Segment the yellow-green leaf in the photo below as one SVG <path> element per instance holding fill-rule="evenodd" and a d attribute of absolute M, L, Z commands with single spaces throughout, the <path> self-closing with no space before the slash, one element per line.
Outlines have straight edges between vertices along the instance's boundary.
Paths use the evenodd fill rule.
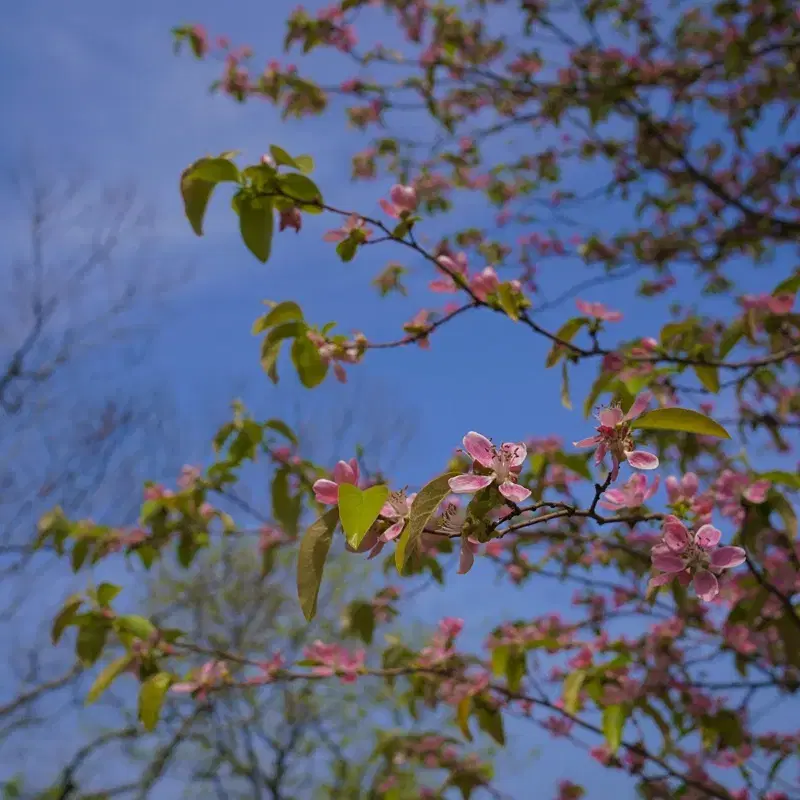
<path fill-rule="evenodd" d="M 132 659 L 130 655 L 126 654 L 107 665 L 97 676 L 89 690 L 85 701 L 87 705 L 91 704 L 98 699 L 105 690 L 109 687 L 113 680 L 125 671 L 131 663 Z"/>
<path fill-rule="evenodd" d="M 442 502 L 452 491 L 449 486 L 449 480 L 460 473 L 454 472 L 441 475 L 424 486 L 417 495 L 411 507 L 409 519 L 399 540 L 395 552 L 395 561 L 398 572 L 402 574 L 407 562 L 415 551 L 425 527 Z"/>
<path fill-rule="evenodd" d="M 517 294 L 508 283 L 502 283 L 498 289 L 498 297 L 501 307 L 513 321 L 519 321 L 519 316 Z"/>
<path fill-rule="evenodd" d="M 184 205 L 185 214 L 191 225 L 193 230 L 198 236 L 202 236 L 204 216 L 212 193 L 216 185 L 216 181 L 210 181 L 193 175 L 196 168 L 203 160 L 192 165 L 182 173 L 180 181 L 180 190 Z"/>
<path fill-rule="evenodd" d="M 309 527 L 300 544 L 298 556 L 297 577 L 298 596 L 305 618 L 310 622 L 316 614 L 318 596 L 326 560 L 332 541 L 334 531 L 339 521 L 339 509 L 335 507 L 329 510 Z"/>
<path fill-rule="evenodd" d="M 627 712 L 625 707 L 621 705 L 613 705 L 605 708 L 603 712 L 602 728 L 607 743 L 612 753 L 616 753 L 620 746 L 622 739 L 623 728 L 627 717 Z"/>
<path fill-rule="evenodd" d="M 667 430 L 680 431 L 726 439 L 731 439 L 730 435 L 719 423 L 699 412 L 690 409 L 676 408 L 663 408 L 653 410 L 642 415 L 632 421 L 631 425 L 632 429 L 653 430 Z"/>
<path fill-rule="evenodd" d="M 564 682 L 563 691 L 564 709 L 571 714 L 575 714 L 578 710 L 580 698 L 580 692 L 588 673 L 584 670 L 577 670 L 566 677 Z"/>
<path fill-rule="evenodd" d="M 568 320 L 555 334 L 556 338 L 562 342 L 570 342 L 574 337 L 589 321 L 586 317 L 579 317 Z M 568 348 L 556 341 L 553 345 L 546 359 L 545 366 L 549 368 L 555 365 L 569 352 Z"/>
<path fill-rule="evenodd" d="M 65 628 L 70 625 L 83 601 L 79 595 L 73 595 L 67 600 L 59 613 L 54 620 L 51 632 L 51 638 L 54 645 L 58 643 Z"/>
<path fill-rule="evenodd" d="M 117 630 L 130 633 L 140 639 L 146 640 L 156 632 L 156 627 L 152 622 L 144 617 L 137 615 L 127 615 L 118 617 L 115 621 L 115 626 Z"/>
<path fill-rule="evenodd" d="M 292 173 L 281 176 L 280 181 L 280 187 L 290 198 L 304 202 L 312 203 L 321 201 L 321 195 L 319 189 L 313 181 L 304 175 Z"/>
<path fill-rule="evenodd" d="M 139 695 L 138 711 L 140 720 L 147 731 L 153 731 L 157 725 L 165 696 L 172 682 L 172 677 L 169 673 L 158 672 L 142 684 Z"/>
<path fill-rule="evenodd" d="M 314 165 L 313 158 L 309 155 L 300 155 L 294 158 L 294 161 L 300 171 L 305 174 L 313 173 Z"/>
<path fill-rule="evenodd" d="M 714 366 L 702 365 L 694 365 L 693 369 L 700 383 L 709 391 L 715 394 L 719 392 L 720 386 L 718 368 Z"/>
<path fill-rule="evenodd" d="M 301 308 L 296 302 L 290 301 L 286 301 L 276 305 L 266 314 L 258 318 L 254 323 L 252 329 L 252 333 L 256 335 L 274 326 L 287 322 L 303 320 L 303 314 Z"/>
<path fill-rule="evenodd" d="M 562 405 L 567 409 L 571 411 L 572 407 L 569 388 L 569 380 L 567 362 L 565 361 L 562 365 L 561 401 Z"/>
<path fill-rule="evenodd" d="M 207 158 L 201 159 L 190 169 L 189 178 L 193 180 L 200 180 L 209 182 L 215 184 L 222 182 L 238 182 L 241 176 L 237 167 L 232 161 L 226 158 L 220 157 L 218 158 Z"/>
<path fill-rule="evenodd" d="M 469 728 L 469 717 L 472 710 L 472 705 L 473 701 L 471 696 L 467 696 L 461 700 L 457 708 L 457 723 L 463 735 L 468 741 L 472 741 L 473 738 Z"/>
<path fill-rule="evenodd" d="M 349 545 L 354 549 L 358 548 L 367 532 L 377 519 L 384 504 L 388 498 L 389 492 L 388 486 L 381 485 L 362 490 L 352 484 L 340 484 L 339 489 L 339 513 L 342 526 Z"/>
<path fill-rule="evenodd" d="M 270 148 L 270 152 L 277 166 L 278 165 L 282 165 L 289 166 L 296 169 L 299 169 L 299 165 L 285 150 L 273 144 Z"/>

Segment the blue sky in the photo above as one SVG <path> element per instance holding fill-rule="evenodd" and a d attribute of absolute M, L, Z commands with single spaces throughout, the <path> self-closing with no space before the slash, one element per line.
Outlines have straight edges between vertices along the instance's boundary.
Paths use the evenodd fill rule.
<path fill-rule="evenodd" d="M 213 200 L 203 240 L 195 237 L 183 217 L 177 187 L 179 171 L 200 155 L 238 148 L 252 161 L 272 143 L 316 157 L 318 183 L 333 203 L 377 214 L 377 198 L 390 181 L 356 187 L 348 185 L 349 156 L 356 148 L 341 119 L 281 123 L 269 105 L 255 102 L 240 107 L 223 96 L 208 96 L 208 85 L 218 75 L 218 65 L 172 55 L 170 27 L 199 20 L 211 31 L 254 46 L 259 60 L 280 56 L 282 20 L 294 4 L 280 0 L 239 2 L 235 7 L 209 1 L 123 4 L 85 0 L 72 4 L 35 0 L 8 8 L 0 35 L 0 72 L 15 76 L 0 85 L 4 122 L 0 134 L 0 168 L 8 166 L 29 149 L 53 169 L 81 163 L 102 180 L 133 179 L 157 215 L 155 258 L 166 274 L 191 264 L 193 277 L 145 315 L 155 343 L 146 378 L 171 396 L 187 461 L 203 460 L 212 428 L 225 419 L 232 396 L 240 396 L 257 413 L 290 412 L 300 390 L 285 368 L 286 379 L 275 391 L 258 368 L 258 344 L 249 331 L 265 300 L 296 299 L 315 323 L 337 320 L 342 330 L 360 329 L 376 340 L 393 339 L 421 303 L 438 304 L 415 290 L 409 300 L 380 300 L 368 284 L 388 260 L 404 254 L 375 248 L 343 266 L 320 237 L 330 221 L 309 220 L 300 237 L 289 231 L 277 236 L 271 261 L 262 266 L 243 249 L 225 198 Z M 323 424 L 327 410 L 354 402 L 366 403 L 375 392 L 412 418 L 416 434 L 395 472 L 398 484 L 418 484 L 439 469 L 466 431 L 474 429 L 501 440 L 558 434 L 568 440 L 582 438 L 590 427 L 578 410 L 569 413 L 558 402 L 558 373 L 543 371 L 547 343 L 487 313 L 473 322 L 456 322 L 435 335 L 431 351 L 408 348 L 369 355 L 346 388 L 329 382 L 316 397 L 300 401 Z M 549 583 L 518 588 L 496 585 L 488 565 L 479 563 L 468 577 L 454 580 L 446 592 L 418 610 L 423 617 L 446 614 L 468 617 L 472 641 L 479 643 L 488 624 L 510 613 L 532 616 L 548 609 L 566 611 L 573 589 Z M 526 781 L 535 780 L 544 792 L 560 776 L 592 782 L 588 800 L 601 800 L 626 783 L 566 746 L 548 741 L 532 726 L 518 726 L 515 767 L 504 786 L 517 798 L 529 797 Z M 627 315 L 619 335 L 655 335 L 667 312 L 663 301 Z M 18 237 L 19 211 L 0 188 L 0 235 L 13 245 Z M 633 286 L 614 283 L 585 295 L 628 311 Z M 573 278 L 555 266 L 541 281 L 551 297 L 571 285 Z M 594 372 L 593 368 L 572 378 L 576 410 Z M 570 302 L 540 317 L 551 330 L 571 314 Z M 599 228 L 615 224 L 614 210 L 598 206 L 589 222 Z M 431 277 L 419 263 L 409 263 L 417 289 Z M 520 756 L 537 747 L 547 756 L 520 765 Z M 481 209 L 466 207 L 463 213 L 480 221 Z M 329 80 L 347 75 L 334 67 Z"/>

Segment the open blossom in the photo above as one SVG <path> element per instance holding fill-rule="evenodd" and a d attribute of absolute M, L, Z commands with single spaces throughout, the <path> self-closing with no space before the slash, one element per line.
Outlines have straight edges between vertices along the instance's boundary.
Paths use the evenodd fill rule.
<path fill-rule="evenodd" d="M 351 214 L 342 227 L 343 228 L 330 230 L 324 234 L 323 240 L 329 242 L 340 242 L 347 238 L 353 231 L 360 230 L 363 234 L 365 239 L 368 238 L 372 231 L 366 224 L 364 220 L 355 214 Z"/>
<path fill-rule="evenodd" d="M 747 557 L 742 547 L 730 546 L 717 547 L 722 533 L 710 524 L 702 525 L 693 536 L 677 517 L 670 515 L 665 518 L 662 529 L 662 540 L 651 549 L 652 566 L 660 573 L 650 580 L 652 586 L 666 585 L 675 577 L 685 586 L 691 579 L 699 598 L 708 601 L 713 600 L 720 591 L 716 575 L 723 571 L 741 565 Z"/>
<path fill-rule="evenodd" d="M 359 469 L 357 460 L 353 458 L 349 462 L 339 461 L 333 469 L 333 480 L 323 479 L 317 480 L 312 487 L 317 501 L 324 504 L 338 504 L 338 486 L 345 483 L 357 486 L 359 479 Z"/>
<path fill-rule="evenodd" d="M 613 405 L 602 409 L 597 416 L 600 423 L 596 435 L 573 443 L 575 447 L 584 448 L 596 446 L 595 463 L 600 464 L 607 453 L 611 453 L 612 461 L 611 480 L 616 480 L 621 462 L 626 461 L 633 467 L 639 469 L 655 469 L 660 462 L 654 454 L 645 451 L 635 450 L 629 423 L 644 412 L 651 400 L 651 394 L 646 392 L 638 396 L 628 412 L 624 414 L 618 406 Z"/>
<path fill-rule="evenodd" d="M 527 449 L 524 443 L 504 443 L 498 448 L 493 445 L 490 440 L 475 431 L 467 433 L 463 440 L 464 449 L 479 466 L 489 471 L 488 474 L 473 473 L 460 475 L 450 479 L 448 484 L 454 493 L 470 493 L 479 491 L 496 482 L 500 493 L 511 502 L 520 503 L 530 496 L 531 490 L 517 484 L 517 479 L 527 456 Z"/>
<path fill-rule="evenodd" d="M 623 316 L 621 312 L 607 308 L 604 304 L 597 302 L 587 302 L 588 301 L 576 300 L 576 306 L 581 313 L 587 316 L 600 320 L 610 322 L 616 322 L 621 320 Z"/>
<path fill-rule="evenodd" d="M 400 218 L 403 214 L 407 214 L 412 212 L 416 209 L 418 202 L 417 192 L 413 187 L 396 184 L 390 189 L 390 202 L 382 198 L 379 202 L 385 213 L 394 218 Z"/>
<path fill-rule="evenodd" d="M 654 495 L 659 485 L 658 475 L 649 486 L 645 475 L 638 473 L 633 475 L 623 487 L 618 489 L 610 489 L 604 493 L 604 499 L 599 504 L 603 509 L 618 510 L 624 508 L 638 508 Z"/>
<path fill-rule="evenodd" d="M 177 693 L 191 693 L 198 699 L 204 699 L 210 690 L 224 681 L 230 676 L 226 664 L 220 661 L 210 661 L 203 665 L 193 679 L 176 683 L 171 686 L 171 691 Z"/>
<path fill-rule="evenodd" d="M 391 493 L 388 500 L 383 506 L 380 513 L 383 517 L 396 521 L 381 535 L 380 540 L 386 542 L 394 540 L 401 535 L 410 514 L 411 506 L 417 494 L 413 493 L 406 495 L 405 490 Z"/>
<path fill-rule="evenodd" d="M 725 469 L 714 483 L 713 490 L 721 512 L 725 516 L 731 518 L 739 524 L 744 520 L 745 512 L 742 503 L 742 499 L 754 504 L 760 504 L 765 502 L 771 483 L 765 480 L 752 480 L 748 475 Z"/>
<path fill-rule="evenodd" d="M 485 301 L 488 296 L 496 292 L 499 288 L 500 282 L 495 269 L 491 266 L 487 266 L 483 270 L 472 277 L 469 282 L 469 288 L 478 300 Z"/>

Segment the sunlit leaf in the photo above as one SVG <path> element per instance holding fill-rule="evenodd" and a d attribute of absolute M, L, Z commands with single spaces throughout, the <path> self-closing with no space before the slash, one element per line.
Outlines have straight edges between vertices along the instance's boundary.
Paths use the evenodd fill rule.
<path fill-rule="evenodd" d="M 339 489 L 339 511 L 341 523 L 348 542 L 353 549 L 358 548 L 367 532 L 379 516 L 381 509 L 388 498 L 389 492 L 388 486 L 383 485 L 375 486 L 362 490 L 352 484 L 340 484 Z"/>
<path fill-rule="evenodd" d="M 101 696 L 116 678 L 126 670 L 132 661 L 132 656 L 126 654 L 107 665 L 97 676 L 89 690 L 85 701 L 87 705 L 91 704 Z"/>
<path fill-rule="evenodd" d="M 680 431 L 721 438 L 730 439 L 730 435 L 719 423 L 699 412 L 690 409 L 674 408 L 664 408 L 650 411 L 643 414 L 631 422 L 631 428 L 646 430 L 665 430 Z"/>
<path fill-rule="evenodd" d="M 138 712 L 140 720 L 147 731 L 154 730 L 158 722 L 165 696 L 172 682 L 172 676 L 164 672 L 158 672 L 142 684 L 139 695 Z"/>

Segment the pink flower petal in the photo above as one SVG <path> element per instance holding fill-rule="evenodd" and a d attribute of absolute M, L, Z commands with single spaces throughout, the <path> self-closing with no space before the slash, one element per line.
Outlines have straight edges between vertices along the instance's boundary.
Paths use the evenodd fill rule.
<path fill-rule="evenodd" d="M 625 505 L 627 499 L 627 495 L 622 489 L 610 489 L 605 492 L 604 497 L 607 501 L 616 505 Z"/>
<path fill-rule="evenodd" d="M 493 482 L 494 476 L 484 476 L 472 474 L 465 474 L 449 479 L 449 486 L 454 493 L 469 493 L 478 491 L 487 487 Z"/>
<path fill-rule="evenodd" d="M 522 502 L 528 498 L 531 494 L 531 490 L 517 484 L 506 481 L 499 486 L 499 490 L 502 495 L 511 502 L 518 503 Z"/>
<path fill-rule="evenodd" d="M 507 455 L 509 467 L 515 471 L 523 465 L 527 457 L 527 446 L 523 443 L 504 443 L 501 447 L 501 451 Z"/>
<path fill-rule="evenodd" d="M 622 410 L 618 406 L 614 406 L 603 409 L 599 412 L 598 417 L 601 425 L 606 427 L 613 428 L 623 421 L 624 417 Z"/>
<path fill-rule="evenodd" d="M 474 460 L 485 467 L 491 467 L 494 454 L 494 448 L 490 441 L 485 437 L 477 432 L 471 431 L 464 437 L 463 442 L 464 449 L 470 456 Z"/>
<path fill-rule="evenodd" d="M 317 501 L 324 504 L 338 504 L 338 485 L 334 482 L 327 479 L 319 479 L 312 486 Z"/>
<path fill-rule="evenodd" d="M 630 451 L 625 453 L 626 458 L 631 467 L 648 470 L 657 468 L 659 464 L 659 459 L 655 455 L 645 451 Z"/>
<path fill-rule="evenodd" d="M 356 466 L 356 470 L 353 469 L 352 462 L 339 461 L 335 466 L 333 472 L 333 479 L 337 484 L 346 483 L 355 485 L 357 481 L 357 464 Z"/>
<path fill-rule="evenodd" d="M 703 600 L 708 602 L 714 599 L 719 594 L 719 585 L 716 577 L 710 572 L 706 570 L 700 570 L 694 577 L 693 584 L 698 596 Z"/>
<path fill-rule="evenodd" d="M 573 447 L 584 448 L 592 447 L 596 445 L 601 441 L 601 437 L 596 435 L 573 443 Z"/>
<path fill-rule="evenodd" d="M 387 501 L 381 508 L 380 515 L 386 518 L 391 519 L 396 519 L 398 516 L 398 512 L 391 503 Z"/>
<path fill-rule="evenodd" d="M 751 503 L 758 504 L 765 502 L 768 492 L 772 485 L 767 481 L 758 481 L 754 483 L 743 492 L 743 496 Z"/>
<path fill-rule="evenodd" d="M 727 569 L 737 567 L 746 561 L 746 554 L 743 548 L 735 546 L 724 546 L 713 551 L 710 555 L 710 565 L 718 569 Z"/>
<path fill-rule="evenodd" d="M 652 394 L 649 392 L 643 392 L 637 396 L 628 412 L 624 417 L 627 422 L 641 415 L 648 406 L 652 400 Z"/>
<path fill-rule="evenodd" d="M 652 564 L 658 571 L 669 573 L 677 573 L 682 571 L 685 567 L 685 563 L 678 555 L 669 553 L 658 553 L 652 555 Z"/>
<path fill-rule="evenodd" d="M 198 688 L 199 684 L 195 682 L 181 682 L 173 684 L 170 688 L 170 691 L 176 693 L 192 693 Z"/>
<path fill-rule="evenodd" d="M 650 580 L 650 586 L 661 586 L 665 585 L 669 583 L 674 579 L 675 575 L 672 573 L 664 573 L 653 576 Z"/>
<path fill-rule="evenodd" d="M 381 540 L 388 542 L 394 540 L 402 534 L 405 524 L 405 520 L 400 520 L 388 528 L 381 536 Z"/>
<path fill-rule="evenodd" d="M 458 574 L 465 574 L 469 572 L 474 563 L 474 552 L 473 547 L 465 537 L 462 536 L 460 553 Z"/>
<path fill-rule="evenodd" d="M 705 549 L 710 549 L 714 547 L 719 543 L 721 536 L 721 532 L 713 526 L 709 524 L 705 524 L 698 529 L 695 535 L 695 543 Z"/>
<path fill-rule="evenodd" d="M 691 538 L 687 529 L 679 519 L 670 515 L 665 520 L 662 528 L 664 540 L 669 549 L 677 553 L 683 552 L 690 543 Z"/>

